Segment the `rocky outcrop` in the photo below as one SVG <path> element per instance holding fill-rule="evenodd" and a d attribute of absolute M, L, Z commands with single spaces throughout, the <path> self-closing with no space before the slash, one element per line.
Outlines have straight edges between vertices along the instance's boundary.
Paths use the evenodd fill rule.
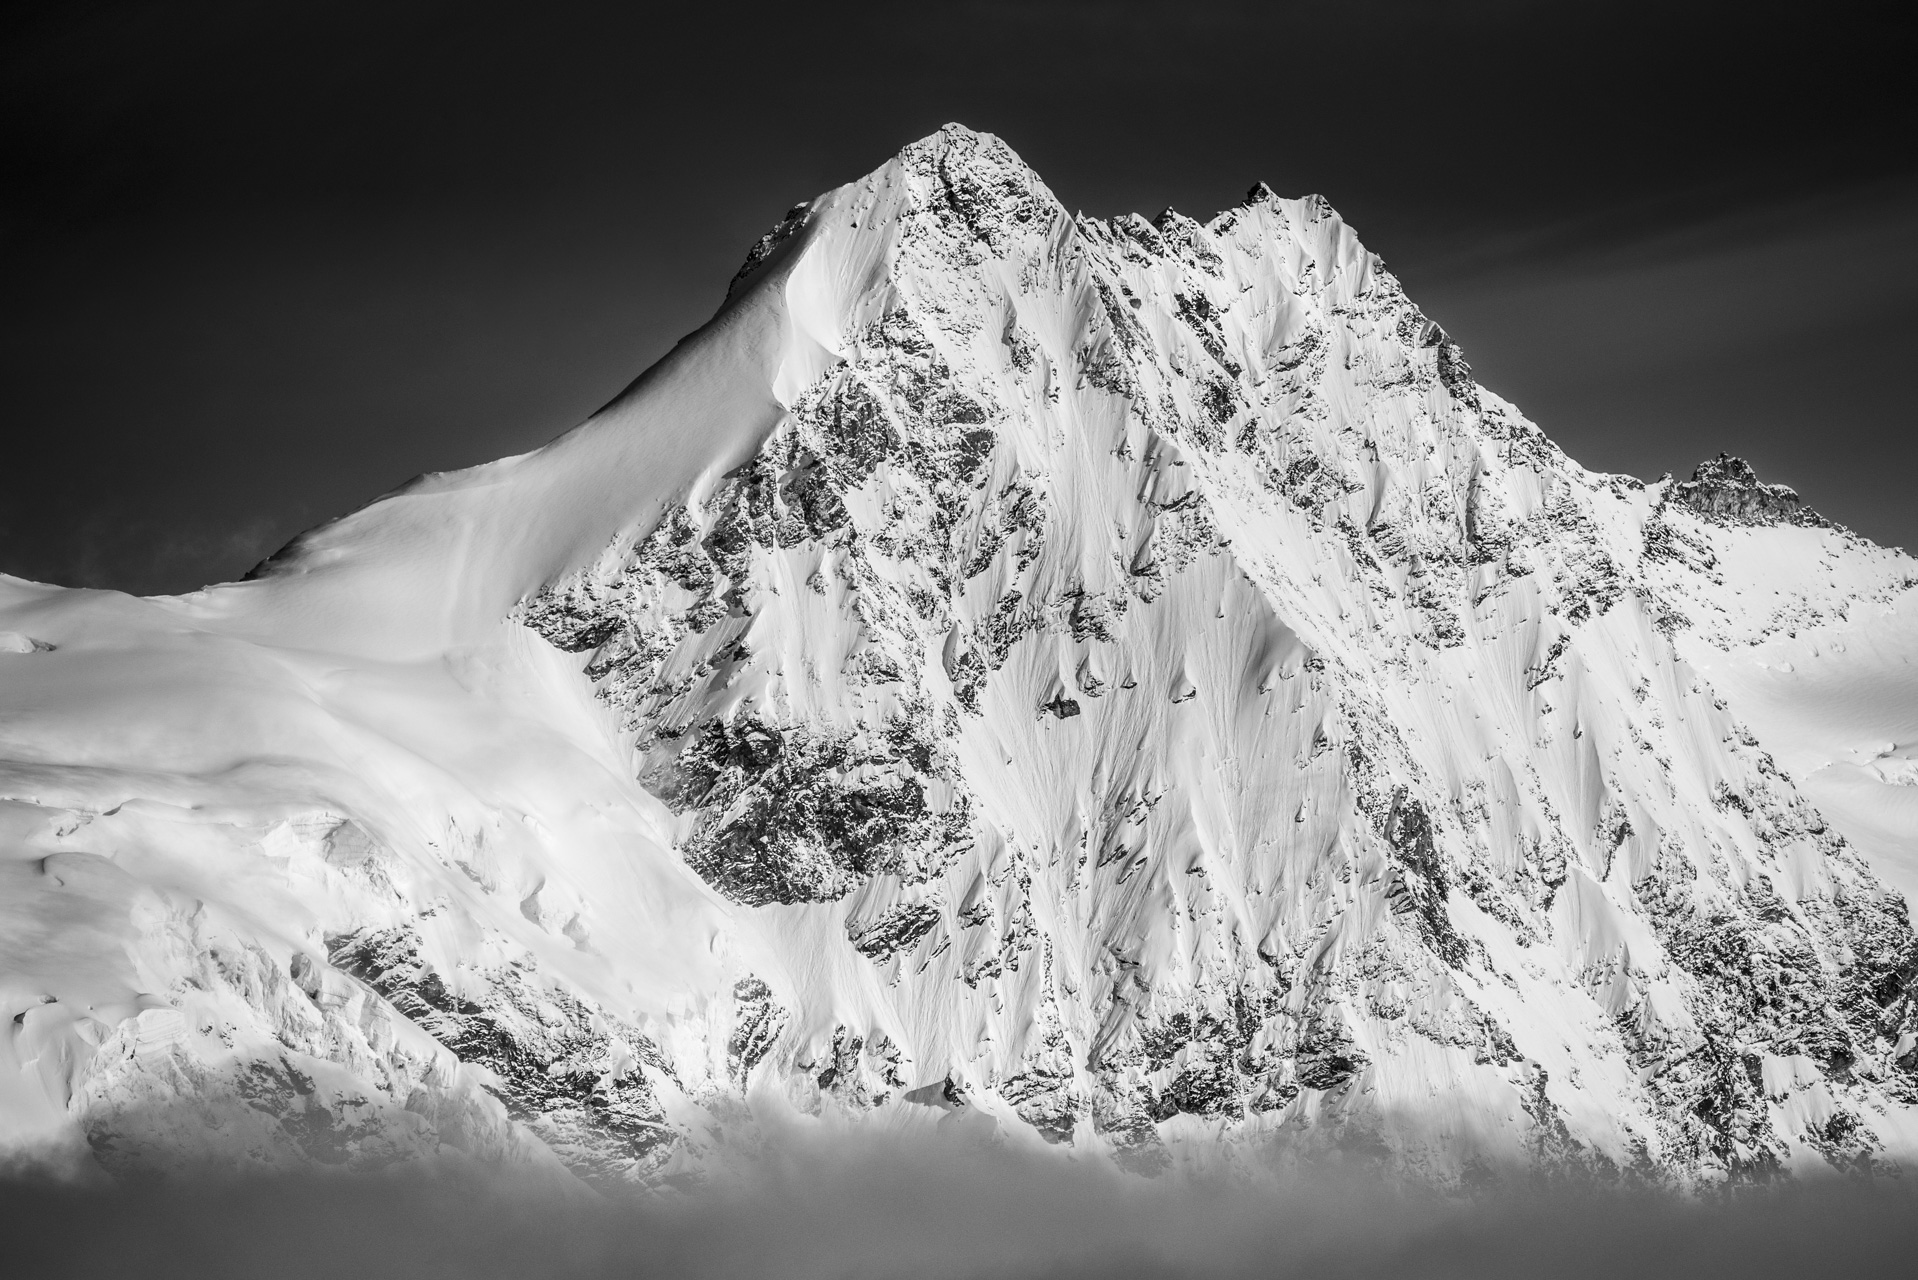
<path fill-rule="evenodd" d="M 1672 500 L 1714 521 L 1729 524 L 1756 525 L 1794 524 L 1818 527 L 1829 525 L 1791 487 L 1761 482 L 1752 467 L 1742 459 L 1723 453 L 1698 465 L 1692 478 L 1673 487 Z"/>

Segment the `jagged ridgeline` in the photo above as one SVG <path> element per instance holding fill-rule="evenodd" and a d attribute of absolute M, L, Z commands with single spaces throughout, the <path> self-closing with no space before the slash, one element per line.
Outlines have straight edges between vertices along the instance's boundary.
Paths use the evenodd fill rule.
<path fill-rule="evenodd" d="M 1902 1170 L 1918 1149 L 1918 959 L 1905 902 L 1883 884 L 1915 846 L 1853 801 L 1908 800 L 1918 761 L 1856 705 L 1918 699 L 1904 656 L 1918 645 L 1912 559 L 1858 539 L 1730 457 L 1656 484 L 1584 471 L 1473 376 L 1459 350 L 1323 200 L 1254 191 L 1213 220 L 1074 217 L 1000 141 L 953 126 L 789 215 L 753 248 L 719 315 L 583 426 L 533 454 L 420 480 L 294 542 L 248 581 L 153 601 L 0 579 L 0 1027 L 0 1138 L 112 1166 L 370 1167 L 455 1154 L 611 1187 L 696 1184 L 797 1128 L 947 1132 L 1141 1170 L 1283 1167 L 1319 1156 L 1456 1186 L 1529 1170 L 1687 1186 L 1836 1168 Z M 1864 742 L 1848 774 L 1821 763 Z"/>
<path fill-rule="evenodd" d="M 1587 473 L 1472 377 L 1461 353 L 1322 199 L 1282 200 L 1263 187 L 1214 220 L 1073 217 L 998 140 L 949 127 L 866 179 L 796 211 L 758 246 L 740 277 L 822 261 L 835 362 L 799 394 L 752 460 L 521 605 L 521 622 L 572 653 L 631 739 L 635 776 L 678 814 L 682 856 L 714 889 L 769 918 L 831 919 L 807 945 L 845 948 L 870 970 L 861 1018 L 799 1037 L 839 995 L 791 983 L 777 997 L 798 1007 L 760 1069 L 805 1107 L 877 1105 L 924 1080 L 1050 1140 L 1103 1147 L 1148 1169 L 1202 1139 L 1343 1147 L 1441 1173 L 1526 1161 L 1685 1179 L 1887 1159 L 1888 1115 L 1918 1098 L 1907 913 L 1682 655 L 1684 643 L 1733 644 L 1704 621 L 1728 587 L 1711 548 L 1723 527 L 1787 524 L 1861 559 L 1885 556 L 1724 457 L 1683 486 Z"/>

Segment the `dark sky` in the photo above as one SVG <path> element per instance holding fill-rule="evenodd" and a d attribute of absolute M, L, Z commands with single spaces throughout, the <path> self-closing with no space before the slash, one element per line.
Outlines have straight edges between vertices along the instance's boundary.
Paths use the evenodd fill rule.
<path fill-rule="evenodd" d="M 748 244 L 793 203 L 853 178 L 951 118 L 1005 136 L 1072 207 L 1103 215 L 1172 205 L 1203 219 L 1263 178 L 1283 194 L 1324 193 L 1464 348 L 1478 373 L 1589 466 L 1655 477 L 1727 448 L 1873 539 L 1918 546 L 1912 383 L 1918 323 L 1918 134 L 1903 4 L 1156 1 L 730 5 L 429 3 L 99 3 L 59 0 L 0 8 L 0 571 L 152 593 L 237 575 L 292 535 L 427 470 L 463 466 L 538 445 L 581 419 L 712 312 Z"/>

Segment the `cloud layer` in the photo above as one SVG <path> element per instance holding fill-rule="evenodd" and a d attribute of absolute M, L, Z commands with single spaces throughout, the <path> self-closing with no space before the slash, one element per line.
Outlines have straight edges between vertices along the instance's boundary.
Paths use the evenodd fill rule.
<path fill-rule="evenodd" d="M 1908 1191 L 1891 1181 L 1842 1180 L 1683 1199 L 1651 1192 L 1513 1183 L 1450 1198 L 1324 1168 L 1281 1181 L 1257 1176 L 1136 1178 L 1101 1167 L 953 1145 L 924 1146 L 865 1139 L 789 1144 L 724 1184 L 684 1187 L 641 1201 L 606 1198 L 529 1181 L 445 1170 L 369 1176 L 292 1175 L 90 1186 L 15 1175 L 0 1186 L 9 1271 L 38 1277 L 161 1276 L 449 1280 L 779 1276 L 787 1280 L 839 1277 L 1155 1280 L 1284 1276 L 1327 1278 L 1502 1277 L 1741 1277 L 1886 1274 L 1918 1246 L 1918 1219 Z"/>

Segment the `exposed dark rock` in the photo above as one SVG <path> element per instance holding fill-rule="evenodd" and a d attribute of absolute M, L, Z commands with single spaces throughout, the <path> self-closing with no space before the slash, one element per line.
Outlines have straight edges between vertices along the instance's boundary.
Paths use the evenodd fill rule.
<path fill-rule="evenodd" d="M 1385 836 L 1398 859 L 1384 896 L 1394 911 L 1415 918 L 1421 939 L 1451 967 L 1463 965 L 1469 949 L 1452 924 L 1446 904 L 1450 878 L 1434 841 L 1432 821 L 1422 805 L 1399 789 L 1385 823 Z"/>
<path fill-rule="evenodd" d="M 855 949 L 877 962 L 882 962 L 914 946 L 941 922 L 940 908 L 934 903 L 918 902 L 899 906 L 870 921 L 849 920 L 847 928 L 848 936 Z"/>
<path fill-rule="evenodd" d="M 1829 522 L 1804 503 L 1801 497 L 1788 486 L 1760 482 L 1748 462 L 1721 452 L 1717 458 L 1700 464 L 1691 480 L 1676 485 L 1673 500 L 1718 523 L 1753 525 L 1793 524 L 1811 526 L 1829 526 Z"/>
<path fill-rule="evenodd" d="M 726 894 L 747 904 L 830 900 L 844 895 L 875 874 L 891 872 L 922 879 L 964 841 L 970 821 L 966 807 L 931 803 L 923 779 L 933 767 L 930 745 L 916 738 L 912 722 L 895 722 L 887 735 L 863 743 L 849 735 L 778 726 L 743 717 L 733 721 L 710 721 L 689 738 L 660 787 L 675 808 L 699 810 L 704 816 L 682 848 L 689 866 Z"/>
<path fill-rule="evenodd" d="M 802 203 L 793 207 L 782 220 L 755 242 L 733 279 L 732 285 L 736 286 L 749 276 L 781 246 L 802 228 L 810 211 L 810 206 Z"/>
<path fill-rule="evenodd" d="M 749 974 L 734 985 L 735 1022 L 727 1046 L 727 1077 L 739 1088 L 743 1089 L 753 1068 L 770 1050 L 775 1040 L 788 1021 L 788 1012 L 778 1004 L 766 983 Z"/>
<path fill-rule="evenodd" d="M 621 1180 L 646 1171 L 676 1141 L 644 1069 L 671 1074 L 656 1045 L 636 1029 L 560 989 L 540 982 L 530 959 L 473 975 L 468 995 L 458 993 L 422 954 L 419 938 L 407 927 L 382 930 L 365 929 L 326 939 L 332 966 L 364 982 L 463 1061 L 489 1070 L 495 1079 L 489 1086 L 513 1118 L 527 1124 L 583 1178 Z"/>
<path fill-rule="evenodd" d="M 1081 715 L 1081 707 L 1078 701 L 1061 693 L 1041 707 L 1041 711 L 1050 713 L 1061 720 Z"/>
<path fill-rule="evenodd" d="M 1296 1058 L 1296 1078 L 1300 1087 L 1328 1091 L 1343 1086 L 1369 1063 L 1368 1057 L 1354 1046 L 1344 1027 L 1331 1020 L 1317 1023 L 1300 1044 Z"/>

